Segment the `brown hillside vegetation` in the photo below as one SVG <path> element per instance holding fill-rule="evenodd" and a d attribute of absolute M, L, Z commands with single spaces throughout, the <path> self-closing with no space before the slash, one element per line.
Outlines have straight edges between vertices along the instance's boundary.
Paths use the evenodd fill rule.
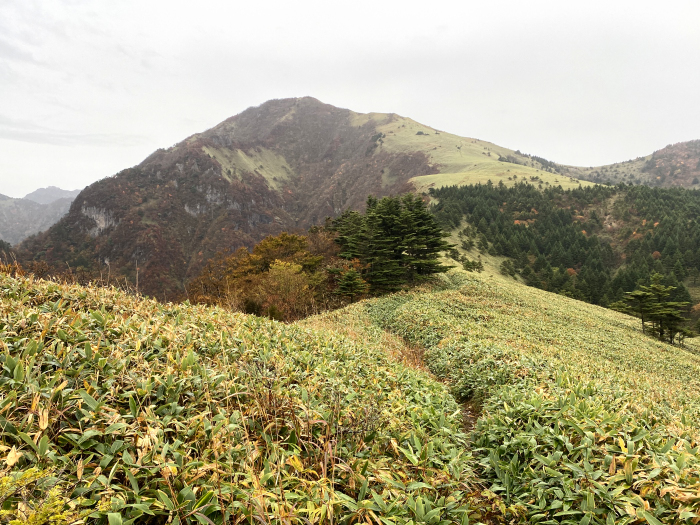
<path fill-rule="evenodd" d="M 678 186 L 683 187 L 698 186 L 698 177 L 700 177 L 700 140 L 668 145 L 653 154 L 650 160 L 646 162 L 642 170 L 650 175 L 652 184 L 656 182 L 662 186 Z"/>
<path fill-rule="evenodd" d="M 367 195 L 386 196 L 412 191 L 422 192 L 447 184 L 464 184 L 491 181 L 509 183 L 525 179 L 545 185 L 578 186 L 578 182 L 556 173 L 544 159 L 520 155 L 516 164 L 501 160 L 514 156 L 515 152 L 484 141 L 448 134 L 395 114 L 360 114 L 307 97 L 272 101 L 247 110 L 202 133 L 196 134 L 172 147 L 156 151 L 140 164 L 89 186 L 76 199 L 68 215 L 47 232 L 25 242 L 22 247 L 23 261 L 37 260 L 62 271 L 68 268 L 87 275 L 126 279 L 143 293 L 166 299 L 183 299 L 186 284 L 216 252 L 251 247 L 268 235 L 305 230 L 348 209 L 362 209 Z"/>
<path fill-rule="evenodd" d="M 336 308 L 347 303 L 337 292 L 337 282 L 344 272 L 353 268 L 352 262 L 338 258 L 339 246 L 334 242 L 335 234 L 319 229 L 315 229 L 305 236 L 285 233 L 267 237 L 255 246 L 251 253 L 244 247 L 229 255 L 219 253 L 206 264 L 201 273 L 188 284 L 187 291 L 191 302 L 223 306 L 230 310 L 255 314 L 286 321 L 296 320 L 327 309 Z"/>

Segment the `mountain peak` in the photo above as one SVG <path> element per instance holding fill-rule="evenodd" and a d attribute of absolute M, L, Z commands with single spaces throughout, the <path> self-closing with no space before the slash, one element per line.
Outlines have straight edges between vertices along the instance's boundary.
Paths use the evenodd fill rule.
<path fill-rule="evenodd" d="M 80 190 L 70 191 L 63 190 L 53 186 L 31 192 L 24 198 L 12 198 L 0 194 L 0 239 L 14 245 L 29 236 L 47 229 L 67 213 L 73 200 Z"/>
<path fill-rule="evenodd" d="M 178 300 L 184 292 L 184 282 L 198 274 L 204 263 L 218 252 L 252 246 L 268 235 L 304 230 L 348 209 L 362 209 L 369 194 L 379 197 L 412 191 L 422 194 L 441 186 L 487 183 L 511 185 L 523 180 L 544 186 L 578 187 L 580 182 L 572 178 L 573 169 L 480 140 L 450 134 L 396 114 L 356 112 L 326 104 L 312 97 L 274 99 L 246 110 L 201 133 L 194 134 L 173 147 L 156 151 L 139 165 L 92 184 L 78 195 L 68 215 L 50 230 L 23 244 L 26 256 L 58 268 L 81 267 L 98 275 L 107 260 L 111 271 L 139 284 L 142 293 Z"/>
<path fill-rule="evenodd" d="M 49 186 L 44 188 L 40 188 L 24 196 L 23 198 L 40 204 L 49 204 L 59 199 L 66 198 L 72 199 L 78 195 L 81 190 L 64 190 L 55 186 Z"/>

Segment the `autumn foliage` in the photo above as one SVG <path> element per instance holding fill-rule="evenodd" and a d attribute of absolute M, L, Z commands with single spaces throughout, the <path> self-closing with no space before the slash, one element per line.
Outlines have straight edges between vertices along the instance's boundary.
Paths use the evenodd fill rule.
<path fill-rule="evenodd" d="M 251 252 L 244 248 L 228 255 L 220 253 L 208 263 L 200 274 L 188 285 L 188 294 L 191 301 L 201 303 L 224 306 L 233 310 L 267 316 L 275 319 L 288 321 L 301 318 L 323 310 L 334 308 L 361 297 L 367 290 L 361 278 L 351 294 L 339 285 L 359 275 L 360 266 L 357 261 L 345 261 L 338 257 L 339 247 L 335 241 L 336 234 L 321 228 L 312 228 L 306 236 L 284 232 L 276 236 L 268 236 L 255 246 Z"/>

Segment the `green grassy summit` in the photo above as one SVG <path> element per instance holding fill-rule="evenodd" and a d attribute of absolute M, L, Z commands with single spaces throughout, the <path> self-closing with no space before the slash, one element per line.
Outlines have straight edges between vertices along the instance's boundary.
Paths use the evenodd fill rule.
<path fill-rule="evenodd" d="M 368 114 L 353 113 L 351 121 L 354 125 L 374 124 L 381 137 L 378 141 L 379 147 L 374 150 L 374 155 L 384 152 L 403 154 L 421 152 L 428 156 L 431 164 L 435 169 L 435 173 L 427 173 L 412 177 L 410 181 L 417 192 L 421 192 L 433 187 L 485 183 L 490 180 L 495 184 L 502 182 L 507 185 L 512 185 L 520 179 L 555 186 L 561 185 L 564 189 L 590 185 L 590 182 L 572 179 L 567 175 L 546 171 L 539 162 L 512 150 L 481 140 L 456 135 L 435 129 L 410 119 L 393 114 L 372 113 Z M 392 174 L 384 172 L 384 176 L 388 183 Z M 508 158 L 518 162 L 507 162 L 503 160 Z"/>

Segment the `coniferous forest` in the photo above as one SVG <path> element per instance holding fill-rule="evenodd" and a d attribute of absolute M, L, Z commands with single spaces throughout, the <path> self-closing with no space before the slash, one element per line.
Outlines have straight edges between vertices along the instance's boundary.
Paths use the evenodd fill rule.
<path fill-rule="evenodd" d="M 661 274 L 661 285 L 670 287 L 669 300 L 675 302 L 690 302 L 690 294 L 682 282 L 689 278 L 694 283 L 700 275 L 700 192 L 681 189 L 664 189 L 641 186 L 598 186 L 564 190 L 560 186 L 541 189 L 523 181 L 511 187 L 491 184 L 441 188 L 429 191 L 438 202 L 432 209 L 438 220 L 451 229 L 458 228 L 463 249 L 477 245 L 481 252 L 511 258 L 503 264 L 504 273 L 520 276 L 528 285 L 555 292 L 605 307 L 624 299 L 626 293 L 651 284 L 652 275 Z"/>

